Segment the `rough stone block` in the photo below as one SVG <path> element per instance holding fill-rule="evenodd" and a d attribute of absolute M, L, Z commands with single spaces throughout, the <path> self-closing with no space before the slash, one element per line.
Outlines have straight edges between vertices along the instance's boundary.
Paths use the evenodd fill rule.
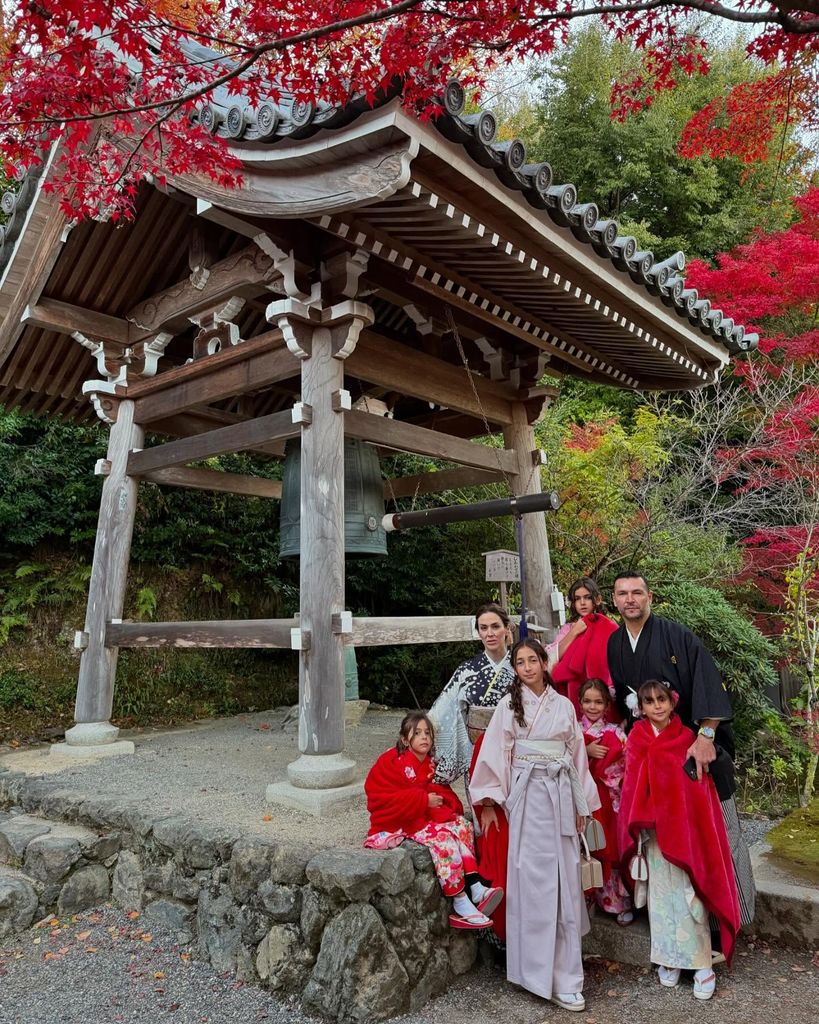
<path fill-rule="evenodd" d="M 229 867 L 228 884 L 237 901 L 246 902 L 256 893 L 263 882 L 270 880 L 272 863 L 278 846 L 272 841 L 256 837 L 249 837 L 238 840 L 233 848 Z"/>
<path fill-rule="evenodd" d="M 34 921 L 38 905 L 38 896 L 34 889 L 26 880 L 9 876 L 0 875 L 0 939 L 4 939 L 9 936 L 27 929 Z"/>
<path fill-rule="evenodd" d="M 317 961 L 303 995 L 303 1003 L 306 1008 L 340 1021 L 381 1021 L 404 1012 L 409 1008 L 410 985 L 408 976 L 389 940 L 382 921 L 373 907 L 365 904 L 354 904 L 346 908 L 325 927 Z"/>
<path fill-rule="evenodd" d="M 178 941 L 184 943 L 190 942 L 193 936 L 194 926 L 194 910 L 183 903 L 167 899 L 161 899 L 148 904 L 143 911 L 143 919 L 151 922 L 174 933 Z"/>
<path fill-rule="evenodd" d="M 191 826 L 190 820 L 181 816 L 170 816 L 153 822 L 153 837 L 157 844 L 172 854 L 182 853 L 186 834 Z"/>
<path fill-rule="evenodd" d="M 215 896 L 207 891 L 202 891 L 199 896 L 197 915 L 199 949 L 203 957 L 212 964 L 217 971 L 235 971 L 242 941 L 242 933 L 244 918 L 240 908 L 228 893 L 223 892 Z"/>
<path fill-rule="evenodd" d="M 50 826 L 44 822 L 40 822 L 20 816 L 11 818 L 0 825 L 0 863 L 4 863 L 17 866 L 22 864 L 26 849 L 31 841 L 40 836 L 48 834 L 51 830 Z"/>
<path fill-rule="evenodd" d="M 451 930 L 449 942 L 449 961 L 452 972 L 455 976 L 467 973 L 475 963 L 477 956 L 477 938 L 475 934 L 467 931 Z"/>
<path fill-rule="evenodd" d="M 302 934 L 307 947 L 314 953 L 318 953 L 324 928 L 333 911 L 332 903 L 327 895 L 316 890 L 309 886 L 305 886 L 301 891 L 301 906 L 300 925 Z"/>
<path fill-rule="evenodd" d="M 79 792 L 68 789 L 53 789 L 43 796 L 40 806 L 41 813 L 46 817 L 52 819 L 58 819 L 68 822 L 74 822 L 78 820 L 80 807 L 86 801 L 87 797 Z"/>
<path fill-rule="evenodd" d="M 78 839 L 45 835 L 34 839 L 27 845 L 24 862 L 24 869 L 28 875 L 47 883 L 56 882 L 64 878 L 81 856 L 81 848 Z"/>
<path fill-rule="evenodd" d="M 125 910 L 141 910 L 143 900 L 144 880 L 143 873 L 139 858 L 133 852 L 125 850 L 120 852 L 113 874 L 112 893 L 114 901 Z"/>
<path fill-rule="evenodd" d="M 119 833 L 111 833 L 103 836 L 95 836 L 81 843 L 82 853 L 85 858 L 92 861 L 105 862 L 118 853 L 121 847 L 121 837 Z"/>
<path fill-rule="evenodd" d="M 67 880 L 60 891 L 57 907 L 58 916 L 74 914 L 97 906 L 109 898 L 110 884 L 107 870 L 100 864 L 91 864 L 76 870 Z"/>
<path fill-rule="evenodd" d="M 432 998 L 442 994 L 447 990 L 450 974 L 449 958 L 445 949 L 441 948 L 434 948 L 431 952 L 419 979 L 412 990 L 410 998 L 410 1010 L 417 1010 Z"/>
<path fill-rule="evenodd" d="M 182 835 L 181 846 L 179 850 L 181 862 L 190 868 L 197 869 L 210 868 L 214 863 L 229 861 L 236 837 L 224 829 L 213 826 L 204 826 L 194 825 L 187 828 Z"/>
<path fill-rule="evenodd" d="M 272 989 L 278 991 L 298 991 L 303 987 L 315 958 L 304 945 L 297 925 L 291 924 L 275 924 L 268 932 L 259 945 L 256 958 L 256 969 L 260 978 Z"/>
<path fill-rule="evenodd" d="M 317 854 L 309 861 L 306 871 L 308 879 L 316 888 L 335 895 L 342 895 L 351 901 L 367 900 L 382 882 L 381 874 L 382 854 L 375 851 L 369 851 L 338 849 L 326 849 Z"/>
<path fill-rule="evenodd" d="M 301 912 L 302 891 L 299 887 L 280 885 L 268 879 L 259 886 L 258 895 L 266 914 L 276 923 L 291 923 L 299 921 Z"/>
<path fill-rule="evenodd" d="M 381 859 L 379 891 L 391 895 L 395 895 L 405 891 L 412 886 L 415 876 L 415 872 L 411 855 L 402 849 L 394 849 L 380 854 Z"/>

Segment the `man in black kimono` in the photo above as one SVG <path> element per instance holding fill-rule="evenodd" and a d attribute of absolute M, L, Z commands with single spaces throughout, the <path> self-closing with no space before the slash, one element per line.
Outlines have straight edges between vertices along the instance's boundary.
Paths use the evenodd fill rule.
<path fill-rule="evenodd" d="M 631 721 L 627 697 L 649 679 L 668 681 L 679 696 L 676 711 L 684 723 L 697 734 L 687 754 L 696 760 L 698 778 L 707 770 L 711 773 L 720 799 L 733 857 L 738 887 L 742 924 L 751 923 L 754 914 L 755 891 L 747 846 L 741 832 L 734 795 L 736 787 L 733 760 L 735 749 L 730 723 L 733 716 L 728 694 L 712 657 L 699 639 L 685 626 L 655 615 L 651 611 L 653 595 L 643 575 L 622 574 L 615 581 L 613 591 L 614 603 L 623 623 L 609 638 L 607 651 L 609 667 L 619 709 Z"/>

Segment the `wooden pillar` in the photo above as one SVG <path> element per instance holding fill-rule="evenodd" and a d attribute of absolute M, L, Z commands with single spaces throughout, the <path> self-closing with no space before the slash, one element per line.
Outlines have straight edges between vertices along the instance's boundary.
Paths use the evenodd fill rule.
<path fill-rule="evenodd" d="M 105 647 L 105 637 L 107 622 L 122 617 L 137 497 L 138 481 L 126 473 L 129 451 L 142 446 L 145 430 L 134 422 L 134 401 L 124 400 L 119 403 L 116 421 L 111 425 L 107 455 L 108 471 L 103 484 L 90 583 L 84 635 L 85 648 L 81 658 L 75 712 L 76 725 L 65 734 L 68 745 L 92 746 L 114 742 L 119 730 L 110 724 L 118 649 Z"/>
<path fill-rule="evenodd" d="M 539 623 L 547 627 L 549 639 L 560 624 L 557 614 L 552 608 L 552 595 L 554 588 L 545 515 L 543 512 L 523 515 L 524 565 L 526 580 L 528 610 L 535 612 Z M 536 457 L 536 445 L 533 425 L 529 421 L 525 403 L 515 403 L 512 408 L 513 421 L 504 431 L 505 446 L 515 451 L 518 467 L 511 477 L 511 482 L 516 495 L 534 494 L 542 492 L 540 462 Z"/>
<path fill-rule="evenodd" d="M 340 617 L 345 605 L 344 499 L 344 411 L 350 404 L 344 389 L 344 360 L 353 349 L 362 328 L 372 323 L 373 315 L 368 306 L 347 300 L 320 309 L 289 300 L 270 305 L 267 316 L 283 330 L 289 348 L 302 359 L 300 416 L 301 422 L 300 568 L 300 631 L 302 639 L 299 666 L 299 748 L 301 756 L 287 767 L 290 785 L 298 790 L 342 790 L 353 782 L 356 763 L 343 755 L 345 691 L 343 636 L 333 629 L 333 615 Z M 300 804 L 297 799 L 277 785 L 268 788 L 268 799 Z M 330 803 L 305 799 L 303 808 L 322 814 Z"/>

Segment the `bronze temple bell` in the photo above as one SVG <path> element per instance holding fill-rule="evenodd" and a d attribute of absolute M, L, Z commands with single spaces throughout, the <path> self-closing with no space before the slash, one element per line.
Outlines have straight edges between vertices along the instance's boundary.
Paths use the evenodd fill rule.
<path fill-rule="evenodd" d="M 344 466 L 345 552 L 347 556 L 387 556 L 386 533 L 382 526 L 384 511 L 383 486 L 378 455 L 371 445 L 352 438 L 344 438 Z M 300 555 L 300 496 L 301 444 L 297 437 L 286 442 L 280 513 L 280 557 L 294 558 Z"/>

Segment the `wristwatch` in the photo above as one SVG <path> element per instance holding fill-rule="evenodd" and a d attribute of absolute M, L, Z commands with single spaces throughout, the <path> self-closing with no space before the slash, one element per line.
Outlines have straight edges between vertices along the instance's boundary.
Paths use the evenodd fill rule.
<path fill-rule="evenodd" d="M 701 726 L 698 731 L 698 735 L 701 735 L 708 739 L 713 741 L 715 737 L 715 728 L 708 726 Z"/>

